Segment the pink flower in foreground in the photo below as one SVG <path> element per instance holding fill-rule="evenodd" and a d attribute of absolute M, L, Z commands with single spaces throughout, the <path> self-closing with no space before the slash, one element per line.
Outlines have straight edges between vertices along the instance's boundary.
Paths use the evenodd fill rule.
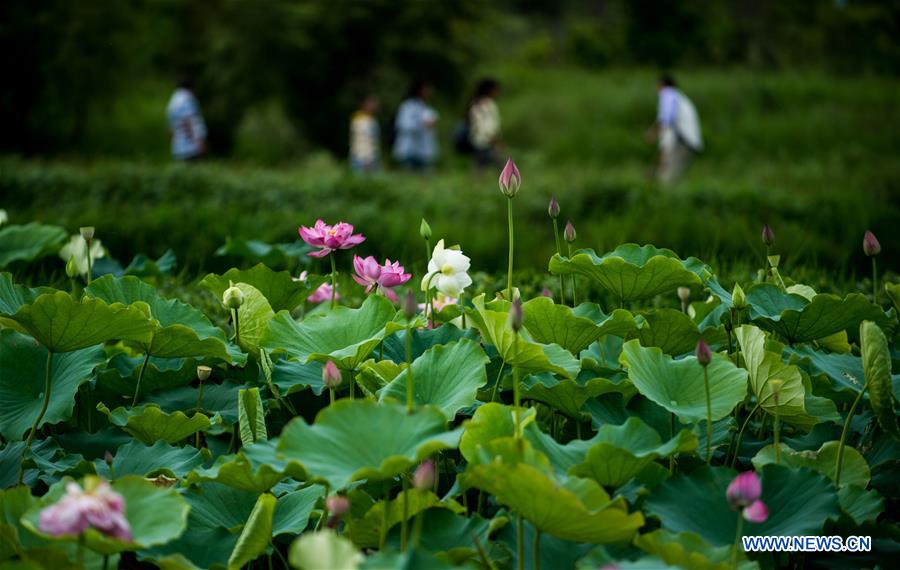
<path fill-rule="evenodd" d="M 308 254 L 313 257 L 325 257 L 333 251 L 340 249 L 349 249 L 365 241 L 365 237 L 361 234 L 353 234 L 354 226 L 344 222 L 339 222 L 332 227 L 319 218 L 311 229 L 302 225 L 299 230 L 300 237 L 309 245 L 322 249 Z"/>
<path fill-rule="evenodd" d="M 411 274 L 404 273 L 404 267 L 397 262 L 392 262 L 388 258 L 382 266 L 372 256 L 365 258 L 354 256 L 353 265 L 356 273 L 353 277 L 356 282 L 365 287 L 367 294 L 380 287 L 385 292 L 390 288 L 403 284 L 411 278 Z"/>
<path fill-rule="evenodd" d="M 333 287 L 328 283 L 322 283 L 307 299 L 307 301 L 313 303 L 320 303 L 330 301 Z M 340 294 L 335 291 L 335 300 L 340 299 Z"/>
<path fill-rule="evenodd" d="M 133 539 L 129 523 L 125 517 L 125 506 L 123 497 L 114 491 L 107 482 L 96 478 L 86 478 L 86 492 L 75 482 L 67 482 L 65 495 L 56 503 L 42 510 L 39 517 L 39 530 L 52 536 L 73 535 L 80 535 L 90 527 L 107 536 L 128 542 Z"/>
<path fill-rule="evenodd" d="M 743 518 L 751 522 L 760 523 L 768 519 L 768 510 L 765 504 L 759 500 L 761 493 L 761 483 L 755 471 L 748 471 L 738 475 L 729 485 L 726 491 L 726 497 L 732 510 L 741 509 Z"/>

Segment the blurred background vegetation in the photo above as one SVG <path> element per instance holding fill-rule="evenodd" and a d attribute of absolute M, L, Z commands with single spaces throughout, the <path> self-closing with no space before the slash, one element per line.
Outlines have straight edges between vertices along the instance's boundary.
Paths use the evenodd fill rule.
<path fill-rule="evenodd" d="M 481 270 L 503 270 L 505 251 L 504 203 L 493 172 L 473 173 L 466 159 L 452 155 L 450 137 L 475 81 L 484 74 L 499 77 L 505 141 L 523 172 L 524 186 L 515 204 L 520 222 L 520 266 L 543 270 L 553 247 L 545 203 L 555 194 L 579 231 L 578 245 L 604 250 L 624 241 L 651 243 L 744 271 L 761 262 L 760 226 L 773 225 L 786 264 L 849 277 L 866 268 L 860 247 L 863 231 L 871 227 L 889 250 L 900 241 L 900 81 L 900 0 L 854 0 L 677 2 L 661 0 L 277 0 L 4 1 L 0 7 L 0 46 L 6 74 L 0 92 L 0 203 L 15 224 L 35 220 L 67 226 L 96 225 L 103 242 L 121 259 L 174 249 L 183 264 L 199 272 L 227 262 L 211 256 L 229 237 L 277 242 L 294 241 L 297 227 L 321 217 L 350 221 L 370 237 L 364 251 L 423 263 L 417 223 L 425 215 L 438 235 L 461 244 Z M 381 98 L 383 131 L 412 79 L 425 78 L 435 83 L 444 154 L 436 172 L 426 178 L 388 170 L 367 179 L 348 173 L 345 164 L 348 118 L 363 93 Z M 655 115 L 657 75 L 670 70 L 699 109 L 708 148 L 677 187 L 660 189 L 649 179 L 655 151 L 642 137 Z M 191 75 L 210 133 L 211 158 L 199 164 L 172 164 L 163 110 L 177 78 Z"/>

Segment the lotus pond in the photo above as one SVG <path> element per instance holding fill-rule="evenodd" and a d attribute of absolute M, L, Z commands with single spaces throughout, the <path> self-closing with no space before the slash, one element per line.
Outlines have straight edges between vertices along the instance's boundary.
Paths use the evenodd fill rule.
<path fill-rule="evenodd" d="M 364 228 L 322 222 L 299 229 L 302 242 L 288 246 L 246 245 L 256 253 L 316 262 L 305 271 L 277 271 L 264 263 L 199 278 L 180 299 L 165 296 L 175 259 L 138 257 L 125 268 L 104 257 L 101 226 L 73 234 L 54 226 L 31 224 L 0 228 L 0 265 L 16 270 L 0 274 L 0 562 L 8 568 L 215 568 L 386 569 L 887 568 L 900 546 L 896 513 L 900 476 L 896 410 L 900 286 L 872 276 L 871 289 L 826 295 L 779 272 L 776 236 L 767 226 L 762 235 L 769 261 L 753 279 L 725 284 L 705 262 L 650 245 L 625 244 L 605 253 L 578 248 L 574 226 L 557 227 L 558 205 L 549 206 L 558 252 L 548 262 L 550 290 L 530 296 L 514 282 L 514 199 L 521 177 L 509 164 L 500 181 L 509 209 L 510 273 L 503 287 L 472 282 L 465 243 L 451 247 L 421 224 L 427 272 L 411 276 L 398 261 L 365 258 Z M 740 536 L 871 536 L 868 552 L 747 553 Z M 63 248 L 57 270 L 44 287 L 24 267 Z M 875 263 L 888 257 L 869 233 L 862 246 Z"/>

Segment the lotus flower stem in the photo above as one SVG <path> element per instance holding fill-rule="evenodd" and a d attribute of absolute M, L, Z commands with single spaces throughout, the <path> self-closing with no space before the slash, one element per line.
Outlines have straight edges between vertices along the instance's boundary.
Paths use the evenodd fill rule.
<path fill-rule="evenodd" d="M 872 276 L 873 298 L 873 303 L 877 305 L 877 295 L 878 291 L 877 286 L 877 270 L 876 257 L 872 255 Z"/>
<path fill-rule="evenodd" d="M 90 286 L 92 279 L 92 267 L 91 244 L 91 240 L 85 240 L 86 245 L 87 263 L 87 285 Z"/>
<path fill-rule="evenodd" d="M 462 291 L 459 296 L 458 302 L 460 307 L 461 313 L 461 321 L 462 329 L 465 330 L 466 328 L 466 314 L 464 300 L 465 302 L 465 295 Z"/>
<path fill-rule="evenodd" d="M 536 527 L 533 539 L 533 553 L 532 557 L 533 561 L 532 568 L 535 570 L 540 570 L 540 545 L 541 533 Z"/>
<path fill-rule="evenodd" d="M 524 570 L 524 521 L 521 514 L 516 514 L 516 526 L 517 548 L 517 570 Z"/>
<path fill-rule="evenodd" d="M 506 362 L 502 361 L 495 383 L 491 398 L 491 402 L 496 401 L 497 394 Z"/>
<path fill-rule="evenodd" d="M 103 560 L 102 570 L 108 570 L 109 558 L 109 556 L 108 555 L 104 555 Z"/>
<path fill-rule="evenodd" d="M 508 271 L 507 294 L 507 300 L 511 302 L 513 301 L 512 284 L 513 262 L 514 258 L 514 238 L 513 215 L 512 200 L 511 196 L 508 200 L 508 217 L 509 239 L 509 250 Z"/>
<path fill-rule="evenodd" d="M 780 460 L 781 456 L 780 449 L 780 427 L 779 416 L 776 407 L 776 410 L 773 425 L 773 435 L 775 451 L 775 461 L 776 465 L 780 465 Z"/>
<path fill-rule="evenodd" d="M 732 550 L 731 561 L 731 565 L 734 570 L 737 570 L 738 566 L 738 553 L 741 546 L 741 540 L 743 528 L 744 517 L 739 513 L 738 518 L 735 540 Z"/>
<path fill-rule="evenodd" d="M 329 496 L 330 490 L 328 483 L 324 484 L 323 503 L 323 509 L 320 517 L 316 524 L 315 531 L 317 532 L 322 529 L 324 523 L 328 517 L 327 500 Z"/>
<path fill-rule="evenodd" d="M 414 385 L 413 372 L 411 366 L 412 362 L 411 339 L 411 327 L 407 323 L 405 338 L 405 353 L 407 368 L 406 397 L 407 414 L 412 414 L 414 407 Z"/>
<path fill-rule="evenodd" d="M 731 468 L 734 469 L 736 464 L 740 449 L 743 434 L 750 420 L 756 411 L 760 408 L 760 404 L 757 404 L 745 419 L 738 433 L 738 434 L 733 457 L 731 464 Z"/>
<path fill-rule="evenodd" d="M 558 224 L 556 218 L 552 218 L 553 227 L 553 231 L 554 235 L 557 254 L 561 256 L 561 245 L 559 237 Z M 562 274 L 559 275 L 560 287 L 560 304 L 565 304 L 564 278 Z"/>
<path fill-rule="evenodd" d="M 331 299 L 331 309 L 334 310 L 336 306 L 336 297 L 335 295 L 337 287 L 337 276 L 336 263 L 334 253 L 329 255 L 331 266 L 331 280 L 332 284 Z"/>
<path fill-rule="evenodd" d="M 670 413 L 669 421 L 670 427 L 670 439 L 674 439 L 675 435 L 675 413 Z M 674 453 L 669 455 L 669 473 L 674 475 L 675 465 L 675 458 Z"/>
<path fill-rule="evenodd" d="M 139 396 L 140 388 L 150 356 L 150 352 L 147 352 L 141 366 L 137 380 L 136 387 L 131 406 L 133 407 L 135 406 Z"/>
<path fill-rule="evenodd" d="M 232 309 L 232 319 L 233 323 L 234 331 L 235 344 L 239 346 L 240 344 L 240 331 L 238 309 Z"/>
<path fill-rule="evenodd" d="M 332 386 L 329 389 L 329 398 L 330 404 L 334 404 L 335 402 L 335 390 Z"/>
<path fill-rule="evenodd" d="M 401 495 L 402 499 L 402 515 L 401 526 L 400 549 L 401 551 L 405 552 L 407 548 L 408 534 L 408 522 L 407 522 L 409 510 L 408 498 L 409 486 L 409 482 L 404 473 L 400 475 L 402 486 L 402 490 Z"/>
<path fill-rule="evenodd" d="M 711 462 L 712 419 L 710 390 L 708 374 L 708 366 L 703 366 L 706 401 L 707 421 L 706 432 L 707 430 L 706 445 L 706 461 L 708 465 L 712 463 Z"/>
<path fill-rule="evenodd" d="M 576 277 L 573 272 L 570 277 L 571 277 L 572 291 L 572 305 L 574 308 L 577 304 L 576 291 Z M 568 253 L 570 260 L 572 257 L 572 246 L 571 241 L 568 245 Z"/>
<path fill-rule="evenodd" d="M 513 379 L 514 407 L 515 421 L 515 429 L 514 433 L 515 437 L 518 441 L 520 452 L 522 449 L 522 445 L 521 441 L 522 437 L 522 429 L 520 419 L 520 393 L 518 367 L 512 365 Z M 513 351 L 514 355 L 518 353 L 518 331 L 514 332 Z"/>
<path fill-rule="evenodd" d="M 868 382 L 866 382 L 857 397 L 852 404 L 847 416 L 840 439 L 835 469 L 835 478 L 834 476 L 835 487 L 840 488 L 840 482 L 842 470 L 844 448 L 848 434 L 852 418 L 859 403 L 868 386 Z"/>
<path fill-rule="evenodd" d="M 17 484 L 21 485 L 23 483 L 25 458 L 41 421 L 48 408 L 51 395 L 52 379 L 52 362 L 53 352 L 48 352 L 46 364 L 46 371 L 44 395 L 43 403 L 40 411 L 33 424 L 25 443 L 22 454 L 18 476 Z"/>
<path fill-rule="evenodd" d="M 76 558 L 78 568 L 84 568 L 84 541 L 85 543 L 84 533 L 80 533 L 78 537 L 77 543 Z"/>
<path fill-rule="evenodd" d="M 496 570 L 496 567 L 493 562 L 488 556 L 476 533 L 472 531 L 472 539 L 483 565 L 491 570 Z"/>

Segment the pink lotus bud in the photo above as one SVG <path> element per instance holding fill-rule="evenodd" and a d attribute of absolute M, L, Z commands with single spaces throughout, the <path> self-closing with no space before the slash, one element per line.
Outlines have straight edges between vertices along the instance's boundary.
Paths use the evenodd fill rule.
<path fill-rule="evenodd" d="M 510 327 L 517 332 L 523 327 L 524 315 L 522 305 L 520 299 L 515 299 L 512 303 L 508 315 L 508 322 Z"/>
<path fill-rule="evenodd" d="M 324 366 L 322 372 L 323 385 L 328 388 L 334 388 L 341 384 L 341 372 L 333 361 L 328 361 Z"/>
<path fill-rule="evenodd" d="M 560 207 L 558 202 L 554 195 L 550 200 L 548 208 L 548 213 L 551 218 L 556 219 L 559 215 L 560 211 Z"/>
<path fill-rule="evenodd" d="M 553 297 L 553 293 L 550 289 L 546 287 L 542 289 L 541 294 L 542 296 L 551 298 Z"/>
<path fill-rule="evenodd" d="M 766 223 L 762 230 L 762 240 L 764 244 L 768 247 L 772 246 L 775 240 L 775 236 L 773 231 Z"/>
<path fill-rule="evenodd" d="M 407 321 L 411 321 L 417 313 L 418 307 L 415 294 L 412 290 L 408 290 L 404 298 L 403 308 L 404 316 Z"/>
<path fill-rule="evenodd" d="M 499 178 L 499 185 L 502 192 L 509 198 L 514 198 L 517 194 L 521 185 L 521 175 L 516 165 L 510 157 L 504 167 Z"/>
<path fill-rule="evenodd" d="M 571 221 L 567 221 L 567 223 L 564 229 L 564 239 L 569 243 L 574 242 L 577 236 L 574 226 Z"/>
<path fill-rule="evenodd" d="M 326 510 L 333 516 L 338 517 L 349 511 L 350 507 L 350 502 L 347 497 L 340 495 L 331 495 L 326 500 Z"/>
<path fill-rule="evenodd" d="M 706 342 L 701 338 L 698 342 L 696 348 L 695 353 L 698 363 L 705 367 L 709 365 L 712 359 L 712 354 L 710 349 Z"/>
<path fill-rule="evenodd" d="M 759 500 L 761 493 L 761 484 L 757 474 L 753 471 L 747 471 L 738 475 L 729 485 L 726 491 L 726 497 L 731 509 L 744 508 Z"/>
<path fill-rule="evenodd" d="M 429 459 L 418 466 L 413 476 L 413 484 L 414 488 L 422 490 L 432 488 L 435 481 L 435 465 L 433 460 Z"/>
<path fill-rule="evenodd" d="M 863 243 L 863 249 L 866 256 L 871 257 L 878 255 L 881 250 L 880 244 L 876 237 L 872 232 L 867 230 L 865 233 Z"/>
<path fill-rule="evenodd" d="M 761 501 L 757 500 L 743 510 L 742 515 L 747 521 L 754 523 L 764 523 L 768 518 L 769 514 L 767 506 Z"/>

